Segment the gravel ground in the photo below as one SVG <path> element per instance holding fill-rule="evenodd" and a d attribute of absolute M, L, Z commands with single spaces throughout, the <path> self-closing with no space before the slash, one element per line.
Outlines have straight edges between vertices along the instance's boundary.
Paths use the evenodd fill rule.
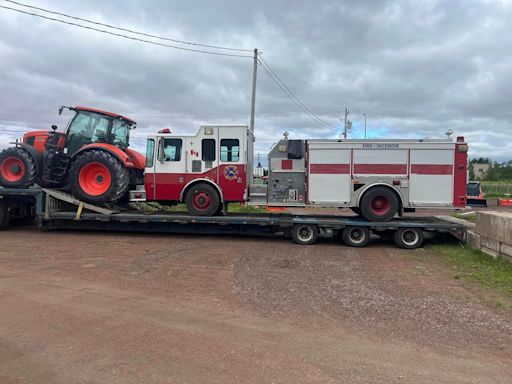
<path fill-rule="evenodd" d="M 27 227 L 0 232 L 0 383 L 397 383 L 509 383 L 512 376 L 512 314 L 481 304 L 476 288 L 454 279 L 448 266 L 425 250 L 401 251 L 388 244 L 373 243 L 366 249 L 352 249 L 327 241 L 309 247 L 294 245 L 289 240 L 233 237 L 57 232 L 41 232 Z"/>

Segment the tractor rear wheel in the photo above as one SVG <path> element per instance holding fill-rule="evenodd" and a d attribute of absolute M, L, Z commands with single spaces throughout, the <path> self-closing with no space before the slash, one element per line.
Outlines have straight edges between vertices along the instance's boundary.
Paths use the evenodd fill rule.
<path fill-rule="evenodd" d="M 129 187 L 129 172 L 119 160 L 111 154 L 102 150 L 90 150 L 81 154 L 72 162 L 70 174 L 70 181 L 73 194 L 80 199 L 93 204 L 112 204 L 118 201 L 124 197 Z"/>
<path fill-rule="evenodd" d="M 191 186 L 187 191 L 185 197 L 185 203 L 190 214 L 200 216 L 212 216 L 216 214 L 220 206 L 220 201 L 218 193 L 213 186 L 205 183 L 199 183 Z"/>
<path fill-rule="evenodd" d="M 27 188 L 31 186 L 35 183 L 37 176 L 37 166 L 31 155 L 25 150 L 19 147 L 12 147 L 2 151 L 0 154 L 0 186 L 10 188 Z"/>

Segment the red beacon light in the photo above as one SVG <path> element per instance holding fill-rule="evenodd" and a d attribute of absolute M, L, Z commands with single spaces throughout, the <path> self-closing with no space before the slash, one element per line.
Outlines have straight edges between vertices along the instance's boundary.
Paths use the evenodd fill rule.
<path fill-rule="evenodd" d="M 158 133 L 170 134 L 171 132 L 170 128 L 164 128 L 160 130 L 159 129 Z"/>
<path fill-rule="evenodd" d="M 458 136 L 456 140 L 458 142 L 464 142 L 464 137 L 462 136 Z"/>

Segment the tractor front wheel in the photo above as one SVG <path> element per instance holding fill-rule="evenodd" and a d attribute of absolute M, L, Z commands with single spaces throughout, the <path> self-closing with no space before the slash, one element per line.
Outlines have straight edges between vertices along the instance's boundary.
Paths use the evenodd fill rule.
<path fill-rule="evenodd" d="M 124 197 L 129 187 L 129 172 L 119 160 L 111 154 L 102 150 L 90 150 L 81 154 L 72 162 L 70 174 L 71 188 L 74 195 L 80 199 L 93 204 L 111 204 L 115 203 Z"/>
<path fill-rule="evenodd" d="M 10 188 L 27 188 L 31 186 L 35 183 L 37 176 L 37 166 L 31 155 L 25 150 L 19 147 L 12 147 L 2 151 L 0 154 L 0 186 Z"/>

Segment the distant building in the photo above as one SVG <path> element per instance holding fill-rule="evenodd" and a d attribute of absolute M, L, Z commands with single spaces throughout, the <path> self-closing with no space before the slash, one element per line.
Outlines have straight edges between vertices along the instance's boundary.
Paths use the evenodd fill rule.
<path fill-rule="evenodd" d="M 476 179 L 483 179 L 486 175 L 490 167 L 490 163 L 486 162 L 488 163 L 473 163 L 473 171 Z"/>

